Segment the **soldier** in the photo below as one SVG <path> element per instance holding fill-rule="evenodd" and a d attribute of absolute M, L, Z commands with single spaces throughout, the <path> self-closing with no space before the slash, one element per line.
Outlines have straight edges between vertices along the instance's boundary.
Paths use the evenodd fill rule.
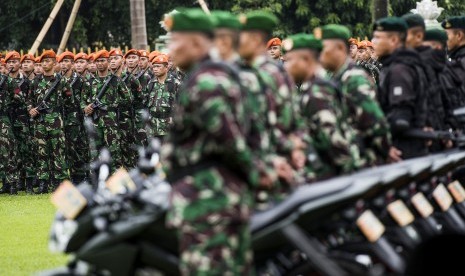
<path fill-rule="evenodd" d="M 47 50 L 41 55 L 40 60 L 43 67 L 44 73 L 40 78 L 35 79 L 32 85 L 31 94 L 27 100 L 29 114 L 34 120 L 35 139 L 37 151 L 36 165 L 39 182 L 39 193 L 48 193 L 49 183 L 54 190 L 63 179 L 69 179 L 69 175 L 65 157 L 65 138 L 61 113 L 64 98 L 70 93 L 71 89 L 64 79 L 58 74 L 53 71 L 56 64 L 56 53 L 52 50 Z"/>
<path fill-rule="evenodd" d="M 282 62 L 281 40 L 278 38 L 277 37 L 270 39 L 267 43 L 267 50 L 270 57 L 276 61 L 281 62 Z"/>
<path fill-rule="evenodd" d="M 453 114 L 454 109 L 465 106 L 465 82 L 463 77 L 465 74 L 465 16 L 458 16 L 449 18 L 443 21 L 441 25 L 445 30 L 448 37 L 447 46 L 449 61 L 440 77 L 442 86 L 444 90 L 444 103 L 447 114 L 447 121 L 448 125 L 455 129 L 464 129 L 464 124 L 457 121 Z"/>
<path fill-rule="evenodd" d="M 139 80 L 144 87 L 150 80 L 153 76 L 153 75 L 154 74 L 150 75 L 151 67 L 152 63 L 151 65 L 149 58 L 150 53 L 146 50 L 139 50 L 139 55 L 140 57 L 137 72 L 133 72 L 136 74 L 141 74 L 138 77 Z M 142 75 L 143 76 L 144 74 L 144 79 L 140 79 Z M 145 73 L 149 74 L 148 77 Z"/>
<path fill-rule="evenodd" d="M 29 80 L 32 81 L 36 76 L 36 74 L 34 72 L 35 63 L 35 59 L 33 55 L 31 54 L 24 54 L 21 58 L 20 62 L 21 64 L 21 68 L 24 73 Z"/>
<path fill-rule="evenodd" d="M 133 146 L 135 143 L 133 104 L 133 95 L 142 93 L 142 89 L 140 84 L 133 75 L 126 72 L 122 73 L 123 69 L 123 55 L 121 50 L 117 49 L 113 49 L 109 53 L 110 68 L 114 74 L 118 77 L 118 82 L 122 82 L 120 86 L 123 91 L 117 89 L 117 94 L 122 94 L 121 101 L 119 102 L 118 109 L 119 139 L 121 150 L 122 163 L 125 168 L 130 168 L 135 166 L 136 158 L 136 152 Z"/>
<path fill-rule="evenodd" d="M 150 70 L 150 65 L 144 70 L 138 70 L 140 62 L 139 63 L 141 52 L 134 49 L 130 49 L 125 55 L 124 58 L 127 66 L 127 70 L 124 74 L 123 78 L 127 78 L 126 83 L 128 87 L 134 87 L 134 91 L 132 93 L 134 98 L 134 102 L 133 106 L 135 114 L 134 122 L 135 124 L 135 144 L 140 145 L 147 145 L 147 135 L 144 123 L 142 119 L 143 110 L 147 109 L 147 103 L 148 91 L 146 91 L 148 86 L 148 81 L 150 81 L 150 77 L 145 70 Z M 136 91 L 139 89 L 139 85 L 142 89 L 141 91 Z"/>
<path fill-rule="evenodd" d="M 86 167 L 89 160 L 88 153 L 88 145 L 85 138 L 83 112 L 80 105 L 82 100 L 82 89 L 88 90 L 89 86 L 85 82 L 77 73 L 73 71 L 75 60 L 79 62 L 79 69 L 82 74 L 85 68 L 87 55 L 79 54 L 75 56 L 72 52 L 67 51 L 58 56 L 57 60 L 61 67 L 63 79 L 71 89 L 67 91 L 63 100 L 62 114 L 64 123 L 64 131 L 66 139 L 66 155 L 70 170 L 70 174 L 72 182 L 77 184 L 83 181 L 86 177 Z"/>
<path fill-rule="evenodd" d="M 350 58 L 354 61 L 358 60 L 357 59 L 358 47 L 358 40 L 355 38 L 350 38 L 349 40 L 349 44 Z"/>
<path fill-rule="evenodd" d="M 10 108 L 13 101 L 15 85 L 14 81 L 5 74 L 0 74 L 0 178 L 2 182 L 2 187 L 0 190 L 0 194 L 9 193 L 12 195 L 17 194 L 17 183 L 19 179 L 18 175 L 19 173 L 17 165 L 17 158 L 16 141 L 13 133 L 13 129 L 9 114 L 7 112 Z"/>
<path fill-rule="evenodd" d="M 241 275 L 251 275 L 250 232 L 248 228 L 248 220 L 250 216 L 250 207 L 249 185 L 254 185 L 259 176 L 254 172 L 251 152 L 245 142 L 244 128 L 247 118 L 241 98 L 242 92 L 237 82 L 231 80 L 231 75 L 209 59 L 208 54 L 212 43 L 213 25 L 209 17 L 199 9 L 183 9 L 182 12 L 171 15 L 165 19 L 166 25 L 173 35 L 169 45 L 175 65 L 190 73 L 181 91 L 174 115 L 174 125 L 168 136 L 162 154 L 164 162 L 167 166 L 169 179 L 173 184 L 172 207 L 167 216 L 167 224 L 178 227 L 181 271 L 182 275 L 222 274 Z"/>
<path fill-rule="evenodd" d="M 34 75 L 35 73 L 36 77 L 41 76 L 43 74 L 43 70 L 42 66 L 40 62 L 40 56 L 35 58 L 34 71 Z"/>
<path fill-rule="evenodd" d="M 346 136 L 348 132 L 348 126 L 342 115 L 342 95 L 338 95 L 339 92 L 333 84 L 320 78 L 315 75 L 318 67 L 318 56 L 323 47 L 321 40 L 317 39 L 312 35 L 302 33 L 291 36 L 283 41 L 283 47 L 286 59 L 285 68 L 294 79 L 298 87 L 299 94 L 297 103 L 300 107 L 305 123 L 309 128 L 309 135 L 321 161 L 320 166 L 312 166 L 312 173 L 316 174 L 313 178 L 305 177 L 307 182 L 313 181 L 317 178 L 322 179 L 352 172 L 356 168 L 354 160 L 354 153 L 358 156 L 358 152 L 352 152 L 358 148 L 351 147 L 352 142 Z"/>
<path fill-rule="evenodd" d="M 370 76 L 372 77 L 375 84 L 378 83 L 379 79 L 379 70 L 375 64 L 372 58 L 372 52 L 373 46 L 371 42 L 366 40 L 362 40 L 364 41 L 359 42 L 357 48 L 358 48 L 357 59 L 357 60 L 356 64 L 365 69 Z"/>
<path fill-rule="evenodd" d="M 31 84 L 30 80 L 20 70 L 20 53 L 13 51 L 7 54 L 5 58 L 7 64 L 7 68 L 10 72 L 9 76 L 13 81 L 15 87 L 14 90 L 14 98 L 9 110 L 10 114 L 10 119 L 13 126 L 13 133 L 17 141 L 17 149 L 18 151 L 17 158 L 19 174 L 18 189 L 23 191 L 25 186 L 28 193 L 33 193 L 33 188 L 35 180 L 34 160 L 32 156 L 33 148 L 32 140 L 26 101 L 28 97 L 29 91 Z"/>
<path fill-rule="evenodd" d="M 320 57 L 323 67 L 332 73 L 332 80 L 342 92 L 343 100 L 343 116 L 347 119 L 349 124 L 355 131 L 355 138 L 360 149 L 362 159 L 359 164 L 373 165 L 382 164 L 390 157 L 394 160 L 398 160 L 394 150 L 389 151 L 391 144 L 389 129 L 386 119 L 376 99 L 376 92 L 374 84 L 366 72 L 351 61 L 347 42 L 350 37 L 350 31 L 345 27 L 341 25 L 330 24 L 322 27 L 323 50 Z"/>
<path fill-rule="evenodd" d="M 96 143 L 98 149 L 105 147 L 109 149 L 112 159 L 112 170 L 122 166 L 122 162 L 120 142 L 120 133 L 117 113 L 120 101 L 125 100 L 129 97 L 129 92 L 127 88 L 122 82 L 111 75 L 108 69 L 109 65 L 108 59 L 110 54 L 105 50 L 99 50 L 94 56 L 97 67 L 97 74 L 94 80 L 89 94 L 83 95 L 83 101 L 80 105 L 84 110 L 86 116 L 91 116 L 93 117 L 98 136 Z M 91 159 L 94 160 L 97 156 L 98 152 L 91 152 Z M 101 106 L 95 109 L 93 107 L 94 102 L 100 102 Z M 107 89 L 102 91 L 105 84 Z M 101 98 L 96 97 L 101 93 Z"/>
<path fill-rule="evenodd" d="M 180 82 L 171 75 L 168 74 L 168 56 L 161 54 L 152 59 L 153 69 L 155 77 L 149 82 L 147 90 L 148 97 L 147 104 L 151 118 L 152 132 L 149 136 L 156 137 L 162 137 L 168 133 L 172 123 L 172 111 L 179 88 Z"/>
<path fill-rule="evenodd" d="M 423 80 L 424 75 L 421 65 L 421 60 L 417 52 L 404 48 L 408 26 L 404 19 L 396 17 L 388 17 L 379 20 L 374 25 L 374 29 L 373 42 L 376 54 L 383 65 L 380 76 L 378 99 L 391 127 L 394 147 L 399 150 L 399 158 L 406 159 L 421 156 L 428 153 L 427 147 L 425 141 L 420 139 L 404 136 L 405 128 L 418 129 L 423 129 L 426 125 L 427 106 Z"/>
<path fill-rule="evenodd" d="M 88 78 L 94 78 L 96 76 L 97 72 L 97 66 L 95 60 L 95 55 L 96 54 L 92 53 L 90 55 L 89 53 L 87 69 L 88 73 Z"/>

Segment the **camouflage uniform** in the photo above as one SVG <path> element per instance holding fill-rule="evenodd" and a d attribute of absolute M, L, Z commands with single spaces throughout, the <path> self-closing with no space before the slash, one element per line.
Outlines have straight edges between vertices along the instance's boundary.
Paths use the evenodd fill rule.
<path fill-rule="evenodd" d="M 139 81 L 131 74 L 127 76 L 128 72 L 124 72 L 121 77 L 121 85 L 126 87 L 129 93 L 127 98 L 120 102 L 118 109 L 118 117 L 120 133 L 120 143 L 122 158 L 122 162 L 124 167 L 129 168 L 134 167 L 136 162 L 136 152 L 134 148 L 135 143 L 134 114 L 134 106 L 133 108 L 134 97 L 137 95 L 142 95 L 143 91 Z M 124 84 L 122 80 L 125 80 Z"/>
<path fill-rule="evenodd" d="M 5 81 L 0 89 L 1 93 L 0 94 L 0 178 L 3 182 L 2 192 L 16 193 L 16 184 L 18 180 L 17 160 L 16 141 L 13 134 L 12 125 L 7 112 L 13 102 L 15 84 L 11 78 L 0 74 L 0 79 L 6 77 Z M 5 186 L 10 184 L 10 187 Z M 6 190 L 10 189 L 10 191 Z"/>
<path fill-rule="evenodd" d="M 135 114 L 134 122 L 135 124 L 135 145 L 147 145 L 147 135 L 144 123 L 142 117 L 143 110 L 147 109 L 147 105 L 148 99 L 147 101 L 148 93 L 147 88 L 151 78 L 144 70 L 135 75 L 135 79 L 140 82 L 142 90 L 137 93 L 133 93 L 134 100 L 134 104 L 133 106 Z"/>
<path fill-rule="evenodd" d="M 71 92 L 71 88 L 63 77 L 59 82 L 57 89 L 52 93 L 46 102 L 50 109 L 45 113 L 39 115 L 34 118 L 35 141 L 37 150 L 37 157 L 36 161 L 37 167 L 37 174 L 38 178 L 41 182 L 50 180 L 53 178 L 56 182 L 52 185 L 56 185 L 63 180 L 69 178 L 68 168 L 65 156 L 65 138 L 61 111 L 64 99 Z M 30 97 L 28 99 L 28 110 L 36 107 L 40 104 L 48 90 L 55 82 L 58 75 L 55 73 L 52 77 L 42 76 L 34 80 Z"/>
<path fill-rule="evenodd" d="M 27 77 L 20 73 L 17 78 L 13 78 L 14 84 L 14 93 L 15 95 L 10 109 L 14 135 L 17 141 L 18 157 L 18 167 L 20 170 L 20 179 L 22 182 L 26 178 L 28 178 L 30 182 L 35 176 L 35 162 L 32 155 L 35 151 L 32 136 L 33 138 L 33 130 L 31 129 L 29 117 L 27 110 L 26 100 L 30 92 L 31 82 Z"/>
<path fill-rule="evenodd" d="M 121 101 L 130 99 L 130 93 L 125 85 L 115 77 L 112 82 L 110 82 L 108 89 L 100 100 L 103 104 L 102 108 L 96 109 L 92 115 L 95 116 L 94 124 L 97 130 L 98 136 L 96 143 L 97 149 L 104 147 L 107 147 L 110 152 L 112 159 L 112 166 L 113 170 L 123 165 L 122 160 L 120 142 L 120 132 L 118 122 L 117 110 Z M 93 80 L 91 92 L 83 96 L 83 102 L 81 105 L 82 108 L 91 104 L 98 94 L 105 82 L 110 76 L 105 77 L 97 77 Z M 95 159 L 97 153 L 91 153 L 91 158 Z"/>
<path fill-rule="evenodd" d="M 208 61 L 204 61 L 195 71 L 191 73 L 180 91 L 173 119 L 174 123 L 162 152 L 164 163 L 167 167 L 169 179 L 173 184 L 172 207 L 168 214 L 167 224 L 178 228 L 181 254 L 181 272 L 186 275 L 216 275 L 228 273 L 235 275 L 249 275 L 252 257 L 250 250 L 250 232 L 248 228 L 251 201 L 248 183 L 256 186 L 258 175 L 254 172 L 253 158 L 245 140 L 244 125 L 247 119 L 242 103 L 240 87 L 224 70 L 217 66 L 207 65 Z"/>
<path fill-rule="evenodd" d="M 309 134 L 312 139 L 312 143 L 320 158 L 322 164 L 314 164 L 313 169 L 318 179 L 324 179 L 352 172 L 361 164 L 356 163 L 359 158 L 358 148 L 353 143 L 353 132 L 344 119 L 342 115 L 342 96 L 334 85 L 322 79 L 317 77 L 306 81 L 299 86 L 299 105 L 306 124 L 309 128 Z M 308 182 L 313 179 L 307 179 Z"/>
<path fill-rule="evenodd" d="M 171 119 L 173 107 L 179 87 L 179 81 L 169 74 L 164 83 L 160 83 L 156 77 L 149 82 L 147 90 L 148 98 L 147 107 L 148 107 L 151 119 L 151 131 L 150 136 L 163 136 L 167 134 L 171 125 Z"/>
<path fill-rule="evenodd" d="M 82 94 L 90 89 L 89 83 L 75 73 L 74 73 L 68 78 L 64 77 L 65 80 L 72 89 L 65 94 L 63 108 L 64 128 L 66 140 L 66 146 L 67 158 L 70 168 L 70 172 L 72 180 L 78 183 L 84 178 L 86 177 L 86 167 L 89 160 L 89 154 L 88 145 L 83 124 L 83 111 L 80 105 L 82 98 Z"/>
<path fill-rule="evenodd" d="M 340 89 L 344 98 L 343 116 L 348 119 L 349 125 L 355 130 L 362 157 L 367 165 L 383 164 L 388 156 L 388 151 L 391 144 L 391 138 L 388 123 L 381 108 L 376 99 L 376 93 L 374 84 L 369 78 L 366 72 L 347 59 L 346 63 L 334 74 L 333 79 Z"/>

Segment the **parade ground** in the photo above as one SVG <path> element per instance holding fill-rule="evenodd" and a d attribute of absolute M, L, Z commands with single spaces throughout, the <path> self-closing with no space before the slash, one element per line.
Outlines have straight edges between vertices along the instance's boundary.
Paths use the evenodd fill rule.
<path fill-rule="evenodd" d="M 65 265 L 67 257 L 63 255 L 51 253 L 48 249 L 48 240 L 49 232 L 55 212 L 55 209 L 50 201 L 50 194 L 44 195 L 27 195 L 22 191 L 19 196 L 12 197 L 1 195 L 0 198 L 0 275 L 7 275 L 11 276 L 20 275 L 33 275 L 39 271 Z"/>

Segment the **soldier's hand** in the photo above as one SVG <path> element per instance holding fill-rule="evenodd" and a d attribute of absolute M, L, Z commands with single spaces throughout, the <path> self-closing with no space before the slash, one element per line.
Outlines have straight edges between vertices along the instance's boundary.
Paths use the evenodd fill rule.
<path fill-rule="evenodd" d="M 294 184 L 295 179 L 294 178 L 294 171 L 291 166 L 287 161 L 286 159 L 282 158 L 276 158 L 273 162 L 274 167 L 279 178 L 283 179 L 286 182 L 291 185 Z"/>
<path fill-rule="evenodd" d="M 449 149 L 453 147 L 454 145 L 453 141 L 451 140 L 444 140 L 442 141 L 445 148 Z"/>
<path fill-rule="evenodd" d="M 87 115 L 87 116 L 92 114 L 93 112 L 92 104 L 90 104 L 84 108 L 85 115 Z"/>
<path fill-rule="evenodd" d="M 423 131 L 428 132 L 433 132 L 434 130 L 433 128 L 429 127 L 425 127 L 424 126 Z M 427 147 L 428 147 L 432 146 L 433 142 L 432 140 L 427 140 L 425 143 Z"/>
<path fill-rule="evenodd" d="M 402 151 L 399 150 L 393 146 L 391 146 L 389 150 L 388 162 L 391 163 L 402 161 L 401 155 L 402 157 Z"/>
<path fill-rule="evenodd" d="M 305 165 L 306 160 L 306 156 L 304 151 L 300 149 L 294 149 L 291 153 L 291 163 L 293 167 L 297 170 L 302 169 Z"/>
<path fill-rule="evenodd" d="M 29 110 L 29 115 L 33 118 L 37 116 L 38 114 L 39 116 L 39 113 L 37 109 L 38 108 L 33 108 Z"/>

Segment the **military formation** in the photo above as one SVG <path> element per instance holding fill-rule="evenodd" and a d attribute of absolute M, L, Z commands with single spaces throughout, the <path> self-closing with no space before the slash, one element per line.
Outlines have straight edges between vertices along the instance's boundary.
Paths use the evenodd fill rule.
<path fill-rule="evenodd" d="M 15 193 L 23 188 L 32 193 L 37 181 L 40 194 L 49 191 L 66 177 L 78 182 L 87 177 L 87 163 L 97 156 L 85 142 L 84 117 L 92 118 L 98 133 L 98 148 L 107 147 L 112 155 L 112 168 L 135 166 L 134 145 L 146 145 L 148 137 L 163 137 L 162 163 L 173 189 L 170 209 L 166 218 L 167 226 L 177 230 L 181 256 L 181 270 L 184 275 L 200 273 L 242 275 L 250 274 L 252 260 L 248 222 L 252 211 L 267 209 L 278 203 L 298 186 L 376 166 L 425 155 L 457 146 L 452 138 L 428 139 L 418 133 L 460 133 L 464 127 L 454 114 L 454 109 L 465 106 L 465 17 L 450 17 L 436 28 L 426 28 L 423 17 L 414 14 L 380 19 L 373 26 L 372 40 L 357 41 L 346 26 L 331 24 L 315 29 L 313 34 L 297 33 L 282 40 L 271 35 L 280 23 L 277 17 L 265 11 L 254 11 L 238 16 L 221 10 L 207 14 L 199 9 L 184 9 L 166 15 L 162 23 L 170 34 L 169 56 L 155 52 L 130 50 L 124 54 L 118 49 L 90 54 L 65 52 L 57 57 L 53 51 L 45 51 L 37 60 L 32 56 L 10 52 L 5 56 L 1 82 L 1 101 L 0 174 L 3 184 L 2 192 Z M 151 121 L 150 133 L 146 132 L 142 120 L 142 110 L 149 110 Z"/>
<path fill-rule="evenodd" d="M 0 177 L 3 184 L 0 193 L 16 194 L 23 189 L 28 193 L 47 193 L 53 191 L 64 179 L 70 179 L 75 183 L 80 183 L 89 176 L 89 162 L 96 158 L 99 149 L 106 146 L 112 154 L 112 164 L 114 169 L 121 167 L 130 168 L 136 165 L 136 146 L 147 145 L 147 134 L 141 118 L 142 110 L 150 110 L 152 129 L 151 136 L 160 137 L 165 135 L 171 124 L 171 111 L 181 80 L 175 69 L 171 70 L 170 57 L 157 51 L 151 52 L 132 49 L 123 54 L 118 48 L 110 51 L 102 50 L 92 54 L 80 53 L 74 54 L 68 51 L 58 55 L 52 50 L 46 50 L 38 57 L 28 54 L 21 56 L 17 51 L 10 51 L 2 58 L 1 79 L 1 115 L 2 119 Z M 91 152 L 83 122 L 86 117 L 91 118 L 98 132 L 97 151 Z"/>

